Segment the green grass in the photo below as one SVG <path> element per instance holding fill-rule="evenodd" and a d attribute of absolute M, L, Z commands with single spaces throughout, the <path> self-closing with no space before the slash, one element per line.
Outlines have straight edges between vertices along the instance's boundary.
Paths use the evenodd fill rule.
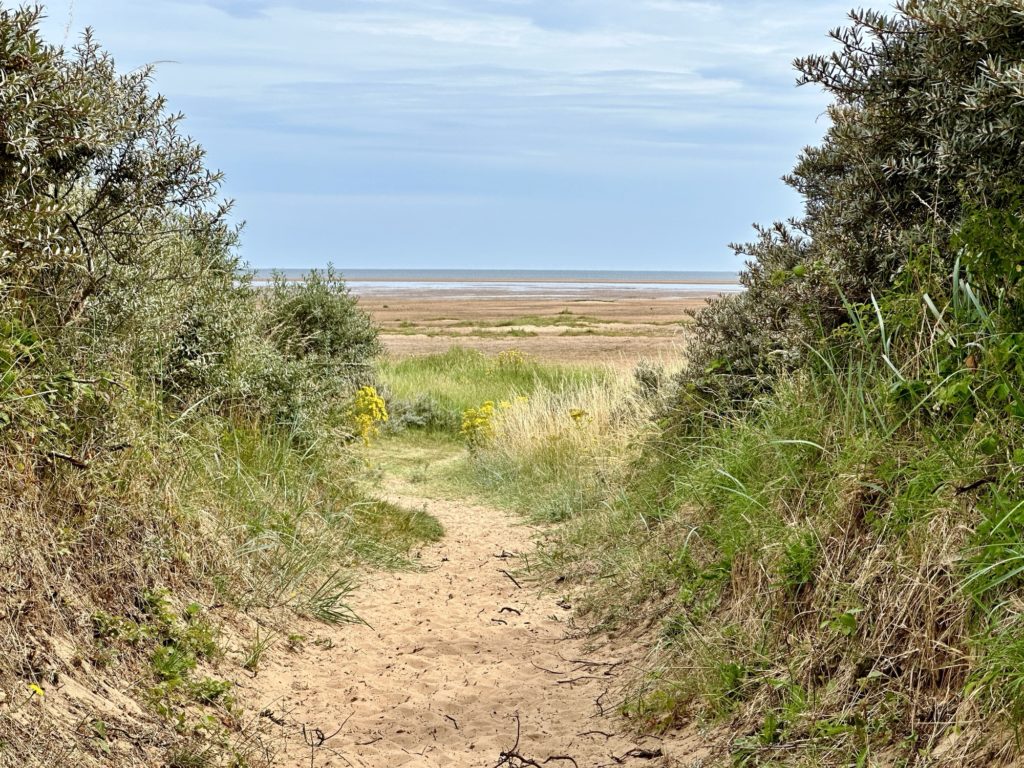
<path fill-rule="evenodd" d="M 900 675 L 906 687 L 934 663 L 954 664 L 956 656 L 908 657 L 898 674 L 877 660 L 905 655 L 925 642 L 925 626 L 894 636 L 888 627 L 905 624 L 928 598 L 928 587 L 911 576 L 947 561 L 958 547 L 954 521 L 936 529 L 935 516 L 950 504 L 949 495 L 934 495 L 931 505 L 920 505 L 895 528 L 872 490 L 885 481 L 885 468 L 920 457 L 921 445 L 885 439 L 875 431 L 837 423 L 833 396 L 806 381 L 783 385 L 755 417 L 728 418 L 692 439 L 651 444 L 628 485 L 558 531 L 546 553 L 548 568 L 589 585 L 580 609 L 601 627 L 617 628 L 651 620 L 660 626 L 658 663 L 625 706 L 628 714 L 647 728 L 663 728 L 689 717 L 743 722 L 742 729 L 769 726 L 765 744 L 745 745 L 746 755 L 777 755 L 785 743 L 816 743 L 810 728 L 820 717 L 842 717 L 848 701 L 858 700 L 873 718 L 890 706 L 873 673 Z M 816 706 L 796 714 L 778 692 L 805 691 L 813 694 Z M 832 735 L 828 740 L 830 750 L 849 747 L 854 737 Z M 944 639 L 962 645 L 965 637 L 954 632 Z M 891 727 L 900 738 L 908 720 Z M 925 535 L 938 546 L 919 547 Z M 937 471 L 954 471 L 945 462 Z"/>
<path fill-rule="evenodd" d="M 651 418 L 660 401 L 658 395 L 642 396 L 633 378 L 620 373 L 591 380 L 561 391 L 540 390 L 524 401 L 513 401 L 495 413 L 493 434 L 469 454 L 463 474 L 469 485 L 495 503 L 513 510 L 536 522 L 561 522 L 599 505 L 621 484 L 652 426 Z"/>
<path fill-rule="evenodd" d="M 382 367 L 381 377 L 391 395 L 392 437 L 367 451 L 368 462 L 384 473 L 421 484 L 434 495 L 475 495 L 537 521 L 561 521 L 600 500 L 634 450 L 634 437 L 649 425 L 650 404 L 633 399 L 619 372 L 587 366 L 552 365 L 513 354 L 491 356 L 455 347 L 447 353 L 405 360 Z M 460 431 L 463 412 L 493 401 L 492 433 L 472 445 Z"/>
<path fill-rule="evenodd" d="M 418 404 L 427 414 L 428 425 L 438 430 L 456 434 L 463 412 L 489 401 L 497 402 L 520 395 L 528 397 L 536 391 L 565 391 L 608 376 L 603 369 L 542 363 L 525 356 L 507 355 L 488 356 L 481 352 L 455 346 L 445 353 L 382 362 L 379 367 L 379 375 L 387 392 L 389 405 L 398 421 Z"/>
<path fill-rule="evenodd" d="M 597 317 L 586 315 L 578 315 L 568 310 L 564 310 L 556 315 L 524 315 L 492 321 L 461 321 L 452 327 L 496 327 L 529 326 L 543 327 L 554 326 L 563 326 L 572 327 L 584 325 L 601 324 L 608 322 Z"/>
<path fill-rule="evenodd" d="M 464 490 L 456 487 L 460 481 L 461 466 L 466 457 L 466 444 L 456 435 L 443 432 L 412 429 L 390 434 L 362 449 L 361 453 L 367 469 L 364 478 L 367 485 L 378 484 L 391 477 L 420 488 L 424 494 L 436 498 L 448 498 Z"/>
<path fill-rule="evenodd" d="M 346 603 L 352 579 L 337 569 L 364 565 L 379 567 L 406 567 L 411 548 L 440 538 L 444 533 L 438 521 L 422 512 L 406 510 L 368 495 L 359 486 L 360 475 L 365 471 L 354 456 L 331 448 L 326 435 L 323 441 L 298 447 L 288 434 L 239 427 L 223 430 L 214 446 L 203 438 L 190 443 L 190 471 L 184 479 L 183 505 L 205 520 L 215 534 L 234 543 L 234 556 L 246 564 L 239 582 L 223 584 L 229 596 L 247 606 L 274 607 L 287 604 L 299 611 L 327 621 L 351 620 L 354 614 Z"/>
<path fill-rule="evenodd" d="M 584 589 L 576 605 L 597 627 L 616 629 L 650 623 L 659 628 L 656 660 L 623 709 L 644 728 L 663 729 L 694 718 L 731 724 L 731 756 L 741 765 L 863 764 L 880 750 L 910 759 L 918 748 L 916 713 L 941 701 L 972 700 L 997 723 L 1024 721 L 1024 622 L 1014 596 L 1024 582 L 1024 533 L 1015 430 L 1000 411 L 986 412 L 985 399 L 1004 391 L 983 384 L 983 373 L 971 373 L 978 399 L 961 399 L 961 390 L 920 389 L 926 396 L 951 398 L 949 407 L 908 405 L 905 392 L 910 376 L 927 377 L 930 363 L 919 359 L 897 376 L 885 362 L 854 347 L 776 381 L 774 391 L 748 410 L 699 415 L 650 441 L 628 480 L 551 533 L 542 557 L 550 574 L 567 575 Z M 972 731 L 966 746 L 1009 737 L 995 725 L 990 732 Z"/>

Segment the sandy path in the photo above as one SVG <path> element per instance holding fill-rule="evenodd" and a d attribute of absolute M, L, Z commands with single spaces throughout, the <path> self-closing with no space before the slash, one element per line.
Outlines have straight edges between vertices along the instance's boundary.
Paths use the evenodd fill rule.
<path fill-rule="evenodd" d="M 526 583 L 519 589 L 501 569 L 514 573 L 521 560 L 507 555 L 531 550 L 530 530 L 500 511 L 467 503 L 426 499 L 414 495 L 410 486 L 395 486 L 389 497 L 408 508 L 425 507 L 445 524 L 446 538 L 422 552 L 423 572 L 372 574 L 352 602 L 369 625 L 316 629 L 333 647 L 308 644 L 299 654 L 279 653 L 248 686 L 261 704 L 283 720 L 277 731 L 282 738 L 275 766 L 310 766 L 310 751 L 297 731 L 301 723 L 330 735 L 344 722 L 343 730 L 313 754 L 316 767 L 338 766 L 483 768 L 540 764 L 554 756 L 571 757 L 578 768 L 619 765 L 690 765 L 665 758 L 624 757 L 633 749 L 667 750 L 656 738 L 637 741 L 624 732 L 623 722 L 615 716 L 616 678 L 626 661 L 607 651 L 588 651 L 582 641 L 566 636 L 570 612 L 554 595 L 540 595 Z M 518 751 L 528 761 L 501 759 L 515 744 L 517 712 L 522 727 Z M 573 766 L 570 760 L 551 759 L 547 766 Z"/>

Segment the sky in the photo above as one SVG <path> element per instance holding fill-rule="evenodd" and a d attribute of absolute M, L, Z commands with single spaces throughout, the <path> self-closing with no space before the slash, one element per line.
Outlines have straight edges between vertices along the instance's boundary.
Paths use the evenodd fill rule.
<path fill-rule="evenodd" d="M 225 195 L 236 200 L 235 215 L 245 221 L 242 254 L 254 267 L 309 268 L 332 262 L 344 268 L 454 268 L 736 270 L 742 265 L 727 244 L 749 239 L 752 225 L 800 214 L 800 199 L 780 181 L 803 146 L 818 142 L 826 128 L 826 96 L 814 87 L 795 88 L 794 57 L 829 50 L 828 29 L 843 24 L 850 0 L 275 0 L 53 0 L 43 33 L 53 43 L 73 45 L 88 25 L 123 70 L 157 62 L 155 88 L 188 117 L 184 127 L 208 149 L 210 165 L 226 172 Z"/>

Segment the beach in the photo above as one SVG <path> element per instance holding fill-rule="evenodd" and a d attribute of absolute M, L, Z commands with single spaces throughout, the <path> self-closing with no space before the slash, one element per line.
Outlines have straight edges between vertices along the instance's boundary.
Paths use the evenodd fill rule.
<path fill-rule="evenodd" d="M 492 353 L 514 348 L 544 361 L 583 363 L 596 362 L 629 367 L 644 359 L 670 359 L 676 357 L 684 346 L 690 311 L 701 308 L 709 298 L 736 287 L 717 283 L 630 283 L 548 281 L 445 283 L 410 286 L 409 282 L 397 280 L 390 285 L 381 280 L 365 284 L 355 280 L 349 284 L 363 306 L 381 327 L 381 337 L 389 355 L 396 358 L 442 352 L 455 344 Z"/>

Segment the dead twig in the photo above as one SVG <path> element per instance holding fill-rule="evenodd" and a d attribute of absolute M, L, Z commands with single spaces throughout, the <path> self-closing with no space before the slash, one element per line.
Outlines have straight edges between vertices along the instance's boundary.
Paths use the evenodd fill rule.
<path fill-rule="evenodd" d="M 515 760 L 519 760 L 519 766 L 527 765 L 540 766 L 536 762 L 523 758 L 518 752 L 521 735 L 521 722 L 519 713 L 517 712 L 512 716 L 516 724 L 516 736 L 513 746 L 508 750 L 503 750 L 499 755 L 499 761 L 494 768 L 499 768 L 506 765 L 514 768 L 516 764 L 511 761 Z"/>
<path fill-rule="evenodd" d="M 560 659 L 566 662 L 583 666 L 605 666 L 610 668 L 614 668 L 620 666 L 626 662 L 622 661 L 598 661 L 586 659 L 579 659 L 567 658 L 558 653 Z"/>
<path fill-rule="evenodd" d="M 324 744 L 337 736 L 354 714 L 354 710 L 341 724 L 336 731 L 328 736 L 320 728 L 315 728 L 308 732 L 306 724 L 302 724 L 301 731 L 305 742 L 310 748 L 310 768 L 314 768 L 316 750 L 323 746 Z"/>
<path fill-rule="evenodd" d="M 550 756 L 541 763 L 545 765 L 548 763 L 554 761 L 564 761 L 571 762 L 577 768 L 579 768 L 578 764 L 575 759 L 569 756 L 563 756 L 558 755 L 554 756 Z"/>
<path fill-rule="evenodd" d="M 955 495 L 958 496 L 964 495 L 983 486 L 984 485 L 996 482 L 997 478 L 993 476 L 987 476 L 962 487 L 957 487 L 955 490 Z"/>
<path fill-rule="evenodd" d="M 521 585 L 515 578 L 511 573 L 504 569 L 499 569 L 501 573 L 505 575 L 517 588 L 522 589 Z"/>
<path fill-rule="evenodd" d="M 520 716 L 517 711 L 513 716 L 516 723 L 516 736 L 514 744 L 511 749 L 502 751 L 499 756 L 499 760 L 495 767 L 508 766 L 512 768 L 522 768 L 529 766 L 540 768 L 554 761 L 570 762 L 574 767 L 579 768 L 577 761 L 572 756 L 562 755 L 553 755 L 540 762 L 524 756 L 518 751 L 521 734 L 521 721 Z"/>
<path fill-rule="evenodd" d="M 260 717 L 268 719 L 273 723 L 279 726 L 285 726 L 287 723 L 284 718 L 276 716 L 273 711 L 268 708 L 263 710 L 259 714 Z"/>
<path fill-rule="evenodd" d="M 50 451 L 48 455 L 54 459 L 59 459 L 64 461 L 79 469 L 88 469 L 89 463 L 68 454 L 56 451 Z"/>
<path fill-rule="evenodd" d="M 663 756 L 663 752 L 660 748 L 652 750 L 641 748 L 635 748 L 618 757 L 612 755 L 613 760 L 620 765 L 625 762 L 627 758 L 648 759 L 655 759 Z"/>
<path fill-rule="evenodd" d="M 606 678 L 603 676 L 585 675 L 575 677 L 562 680 L 557 680 L 555 684 L 567 684 L 571 685 L 580 681 L 587 680 L 602 680 Z"/>

